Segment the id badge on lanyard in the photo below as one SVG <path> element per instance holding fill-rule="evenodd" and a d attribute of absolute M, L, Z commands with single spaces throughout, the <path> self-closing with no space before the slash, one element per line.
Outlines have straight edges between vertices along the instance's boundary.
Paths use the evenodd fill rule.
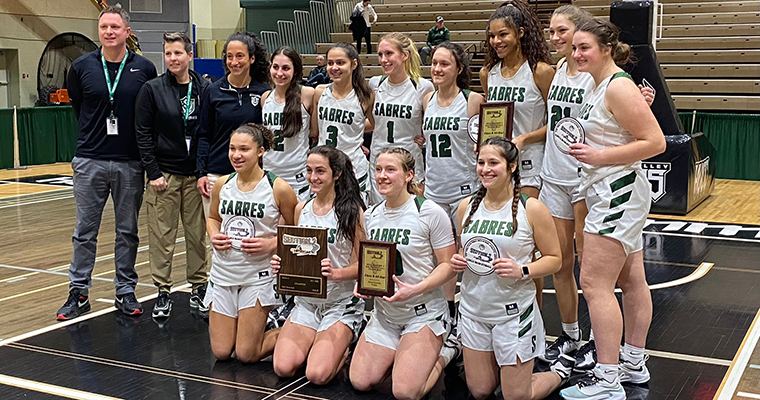
<path fill-rule="evenodd" d="M 114 94 L 120 79 L 129 54 L 127 50 L 124 55 L 119 67 L 118 71 L 112 84 L 105 59 L 105 55 L 101 55 L 101 59 L 104 71 L 109 96 L 110 108 L 111 110 L 109 115 L 106 120 L 106 134 L 110 136 L 114 136 L 118 135 L 118 119 L 114 114 Z"/>
<path fill-rule="evenodd" d="M 112 114 L 106 119 L 106 131 L 107 135 L 118 135 L 118 118 Z"/>

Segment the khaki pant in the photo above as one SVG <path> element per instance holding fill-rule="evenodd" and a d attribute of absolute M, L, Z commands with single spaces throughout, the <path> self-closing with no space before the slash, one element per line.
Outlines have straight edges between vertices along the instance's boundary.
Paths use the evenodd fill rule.
<path fill-rule="evenodd" d="M 168 185 L 164 191 L 158 193 L 148 184 L 145 194 L 145 200 L 147 204 L 149 236 L 149 254 L 152 276 L 155 285 L 161 290 L 168 290 L 172 287 L 171 272 L 172 262 L 178 229 L 178 223 L 181 216 L 185 234 L 187 268 L 186 273 L 187 281 L 195 287 L 206 283 L 208 279 L 209 265 L 206 248 L 206 232 L 201 195 L 196 186 L 196 177 L 163 173 Z"/>

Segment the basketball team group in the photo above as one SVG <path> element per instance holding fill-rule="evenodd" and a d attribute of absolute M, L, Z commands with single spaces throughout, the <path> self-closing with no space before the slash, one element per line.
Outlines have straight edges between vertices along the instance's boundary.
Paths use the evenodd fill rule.
<path fill-rule="evenodd" d="M 524 0 L 511 0 L 490 15 L 485 35 L 485 62 L 478 75 L 484 94 L 471 91 L 470 55 L 458 44 L 446 41 L 432 49 L 430 79 L 423 78 L 417 48 L 408 35 L 395 32 L 383 36 L 376 47 L 383 75 L 366 79 L 358 51 L 352 44 L 334 43 L 325 54 L 330 85 L 303 87 L 303 60 L 293 48 L 284 45 L 269 54 L 257 36 L 246 32 L 231 34 L 223 49 L 225 76 L 211 83 L 189 68 L 193 45 L 184 33 L 164 34 L 165 74 L 157 76 L 151 63 L 125 47 L 130 17 L 120 8 L 105 9 L 98 20 L 102 48 L 75 61 L 69 73 L 69 92 L 80 124 L 77 156 L 72 162 L 77 213 L 69 299 L 56 315 L 62 321 L 90 310 L 88 295 L 100 216 L 110 193 L 116 210 L 116 306 L 130 316 L 143 311 L 134 294 L 137 215 L 144 196 L 147 208 L 152 277 L 160 292 L 152 316 L 167 319 L 171 310 L 171 269 L 180 218 L 184 229 L 191 306 L 208 313 L 211 350 L 217 359 L 254 363 L 271 356 L 276 375 L 290 378 L 304 367 L 307 379 L 318 386 L 329 383 L 347 363 L 351 385 L 359 392 L 372 390 L 390 381 L 394 398 L 419 400 L 431 390 L 449 364 L 463 366 L 469 392 L 474 399 L 543 399 L 558 390 L 564 399 L 626 399 L 623 383 L 648 383 L 645 346 L 652 315 L 652 301 L 644 270 L 642 231 L 650 206 L 650 188 L 639 162 L 665 151 L 665 138 L 650 108 L 655 92 L 636 84 L 622 68 L 629 62 L 631 48 L 618 40 L 619 29 L 570 4 L 555 9 L 550 21 L 550 41 L 562 58 L 554 65 L 536 12 Z M 282 261 L 277 251 L 277 225 L 327 228 L 327 257 L 321 260 L 321 272 L 327 279 L 327 298 L 296 296 L 284 305 L 275 283 Z M 396 243 L 393 296 L 364 296 L 357 289 L 360 240 Z M 512 138 L 494 137 L 477 144 L 477 121 L 483 103 L 513 102 Z M 543 277 L 552 276 L 563 333 L 547 344 L 542 313 Z M 593 331 L 586 342 L 579 327 L 579 287 L 587 305 Z M 372 132 L 371 145 L 364 147 L 364 132 Z M 574 275 L 576 255 L 580 268 L 579 282 Z M 371 314 L 365 317 L 365 302 L 372 301 Z M 622 289 L 622 310 L 614 292 Z M 277 313 L 285 323 L 271 323 Z"/>

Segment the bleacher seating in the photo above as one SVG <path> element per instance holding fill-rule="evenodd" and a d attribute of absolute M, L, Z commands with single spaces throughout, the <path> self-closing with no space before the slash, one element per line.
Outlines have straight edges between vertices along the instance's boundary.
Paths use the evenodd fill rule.
<path fill-rule="evenodd" d="M 678 110 L 760 111 L 760 0 L 717 2 L 713 0 L 663 0 L 661 36 L 656 43 L 657 55 Z M 443 15 L 451 32 L 451 39 L 474 53 L 473 62 L 474 79 L 472 83 L 472 90 L 480 90 L 477 72 L 482 64 L 482 49 L 488 17 L 503 1 L 476 1 L 466 0 L 453 3 L 436 0 L 423 0 L 410 3 L 399 0 L 385 0 L 383 4 L 374 4 L 380 20 L 372 28 L 373 48 L 384 34 L 393 31 L 409 34 L 419 47 L 425 44 L 428 29 L 433 26 L 436 15 Z M 547 28 L 551 12 L 561 4 L 568 4 L 571 0 L 531 0 L 543 24 Z M 608 17 L 610 0 L 576 0 L 572 2 L 599 17 Z M 366 77 L 382 74 L 376 55 L 361 55 Z M 350 32 L 330 34 L 333 42 L 353 42 Z M 305 72 L 315 65 L 315 55 L 304 55 Z M 323 55 L 330 43 L 319 43 L 316 50 Z M 423 67 L 423 75 L 429 77 L 430 69 Z"/>

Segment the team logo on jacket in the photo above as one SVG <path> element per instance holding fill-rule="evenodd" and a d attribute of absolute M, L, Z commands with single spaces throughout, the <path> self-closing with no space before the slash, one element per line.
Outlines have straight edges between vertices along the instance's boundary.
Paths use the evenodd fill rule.
<path fill-rule="evenodd" d="M 258 106 L 260 102 L 261 96 L 257 94 L 252 94 L 250 95 L 251 103 L 254 107 Z"/>
<path fill-rule="evenodd" d="M 467 266 L 470 271 L 477 275 L 484 276 L 488 275 L 494 272 L 494 267 L 493 262 L 501 256 L 499 250 L 493 241 L 484 237 L 476 236 L 468 240 L 464 246 L 464 257 L 467 261 Z"/>
<path fill-rule="evenodd" d="M 223 225 L 222 230 L 224 234 L 230 237 L 231 241 L 231 247 L 236 250 L 242 250 L 241 244 L 244 238 L 253 238 L 255 235 L 255 226 L 253 222 L 250 218 L 242 216 L 233 216 L 226 221 Z"/>
<path fill-rule="evenodd" d="M 182 109 L 183 110 L 184 110 L 189 107 L 188 106 L 188 100 L 190 102 L 188 115 L 190 116 L 195 112 L 196 108 L 196 103 L 195 99 L 192 98 L 192 96 L 184 96 L 180 101 Z"/>

